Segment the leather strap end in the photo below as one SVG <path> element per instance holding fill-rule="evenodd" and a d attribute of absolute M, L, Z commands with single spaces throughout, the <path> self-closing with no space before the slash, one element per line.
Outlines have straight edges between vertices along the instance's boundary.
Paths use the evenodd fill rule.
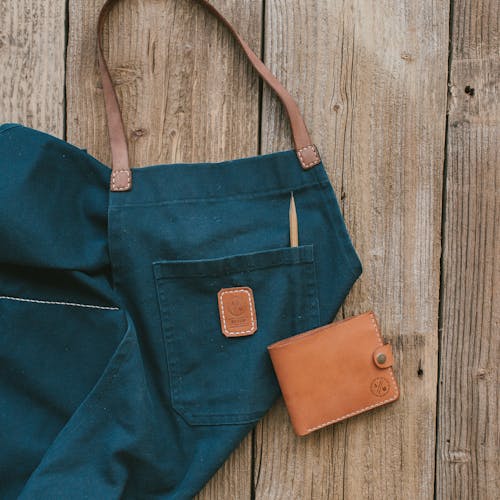
<path fill-rule="evenodd" d="M 317 147 L 313 144 L 306 146 L 296 150 L 299 161 L 303 169 L 307 170 L 317 165 L 321 162 L 321 158 L 318 151 Z"/>
<path fill-rule="evenodd" d="M 113 192 L 118 192 L 129 191 L 132 186 L 132 174 L 130 169 L 122 169 L 120 170 L 113 170 L 111 176 L 111 183 L 110 190 Z"/>

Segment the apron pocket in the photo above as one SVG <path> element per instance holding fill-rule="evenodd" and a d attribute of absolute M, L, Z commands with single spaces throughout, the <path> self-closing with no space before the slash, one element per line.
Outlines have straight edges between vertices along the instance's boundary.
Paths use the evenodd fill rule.
<path fill-rule="evenodd" d="M 277 398 L 279 390 L 266 347 L 276 341 L 317 326 L 319 322 L 319 309 L 313 250 L 312 244 L 296 247 L 288 247 L 213 259 L 164 261 L 153 263 L 164 337 L 169 377 L 171 405 L 189 424 L 196 425 L 249 423 L 259 420 Z M 253 291 L 256 332 L 250 335 L 230 337 L 223 334 L 219 310 L 218 293 L 221 288 L 248 287 Z"/>

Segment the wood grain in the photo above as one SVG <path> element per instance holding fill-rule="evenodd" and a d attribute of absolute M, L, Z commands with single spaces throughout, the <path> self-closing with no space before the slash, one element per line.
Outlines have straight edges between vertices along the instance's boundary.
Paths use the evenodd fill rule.
<path fill-rule="evenodd" d="M 500 186 L 498 153 L 500 134 L 500 56 L 499 1 L 480 0 L 472 5 L 464 0 L 455 0 L 452 19 L 446 185 L 445 197 L 442 284 L 442 332 L 440 361 L 439 418 L 437 449 L 437 498 L 498 499 L 500 488 L 499 377 L 500 351 L 500 297 L 498 291 L 500 268 L 498 261 L 500 254 Z"/>
<path fill-rule="evenodd" d="M 138 166 L 175 162 L 215 161 L 256 154 L 258 146 L 259 85 L 258 78 L 227 30 L 194 0 L 152 0 L 148 1 L 124 0 L 113 9 L 105 34 L 105 48 L 120 102 L 129 142 L 132 164 Z M 94 34 L 99 2 L 84 2 L 71 1 L 70 6 L 70 32 L 68 52 L 68 136 L 71 141 L 89 147 L 89 152 L 109 165 L 110 157 L 100 83 L 96 64 Z M 234 0 L 221 0 L 213 3 L 232 19 L 255 50 L 259 51 L 261 2 L 248 2 L 243 6 Z"/>
<path fill-rule="evenodd" d="M 106 33 L 104 46 L 120 102 L 129 142 L 132 164 L 139 166 L 175 162 L 218 161 L 257 154 L 259 138 L 259 79 L 225 27 L 193 0 L 124 0 L 112 10 Z M 67 108 L 68 140 L 87 150 L 109 166 L 110 156 L 102 95 L 97 66 L 94 35 L 98 11 L 103 2 L 70 0 L 69 35 L 67 66 Z M 251 484 L 251 435 L 249 435 L 200 494 L 199 499 L 249 499 Z M 260 1 L 242 2 L 235 0 L 219 0 L 213 2 L 235 25 L 258 54 L 260 50 L 262 5 Z"/>
<path fill-rule="evenodd" d="M 495 287 L 500 277 L 498 177 L 499 57 L 499 0 L 452 0 L 451 21 L 448 1 L 369 0 L 214 0 L 258 53 L 263 43 L 265 61 L 297 99 L 312 135 L 321 152 L 365 269 L 338 316 L 348 316 L 373 308 L 379 317 L 385 338 L 393 343 L 402 393 L 401 401 L 302 438 L 294 437 L 283 403 L 279 402 L 219 470 L 196 499 L 275 500 L 289 498 L 305 500 L 374 498 L 417 499 L 497 498 L 500 485 L 498 474 L 499 421 L 500 299 Z M 105 47 L 122 106 L 134 165 L 228 159 L 291 148 L 291 133 L 281 105 L 265 86 L 261 97 L 259 79 L 225 28 L 192 0 L 123 0 L 113 12 L 106 32 Z M 110 155 L 95 49 L 95 25 L 102 0 L 70 0 L 66 26 L 66 0 L 0 0 L 0 122 L 17 121 L 67 139 L 109 164 Z M 448 76 L 448 41 L 452 46 Z M 442 336 L 438 343 L 438 317 Z"/>
<path fill-rule="evenodd" d="M 63 137 L 64 129 L 64 67 L 65 45 L 65 0 L 19 0 L 15 2 L 7 0 L 0 0 L 0 122 L 17 122 Z"/>
<path fill-rule="evenodd" d="M 294 436 L 281 403 L 257 428 L 256 499 L 302 498 L 306 499 L 361 498 L 432 498 L 434 486 L 434 453 L 437 368 L 441 195 L 445 135 L 448 23 L 448 2 L 431 2 L 347 0 L 343 2 L 269 0 L 266 4 L 265 56 L 268 63 L 298 99 L 305 113 L 311 133 L 323 156 L 345 214 L 346 221 L 364 265 L 364 274 L 342 310 L 345 317 L 373 308 L 381 320 L 383 334 L 395 346 L 396 372 L 403 390 L 400 402 L 323 430 L 305 439 Z M 288 146 L 289 131 L 280 106 L 265 92 L 263 115 L 264 152 Z"/>

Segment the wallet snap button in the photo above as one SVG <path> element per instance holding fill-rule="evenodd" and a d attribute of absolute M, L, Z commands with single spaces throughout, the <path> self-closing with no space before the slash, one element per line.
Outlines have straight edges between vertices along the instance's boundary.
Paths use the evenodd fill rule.
<path fill-rule="evenodd" d="M 390 367 L 393 363 L 393 359 L 392 350 L 390 344 L 385 344 L 377 347 L 373 353 L 373 358 L 372 356 L 373 361 L 378 368 L 383 369 Z"/>

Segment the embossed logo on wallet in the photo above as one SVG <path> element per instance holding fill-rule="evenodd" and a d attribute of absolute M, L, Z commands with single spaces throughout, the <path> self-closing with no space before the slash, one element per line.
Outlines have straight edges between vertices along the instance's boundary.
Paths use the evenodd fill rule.
<path fill-rule="evenodd" d="M 373 380 L 370 387 L 372 393 L 376 396 L 381 397 L 385 396 L 388 392 L 390 388 L 390 385 L 388 380 L 382 377 L 378 377 Z"/>
<path fill-rule="evenodd" d="M 220 318 L 222 333 L 227 337 L 232 337 L 252 335 L 257 329 L 257 322 L 253 292 L 250 287 L 233 287 L 231 288 L 223 288 L 218 293 L 218 301 Z"/>

